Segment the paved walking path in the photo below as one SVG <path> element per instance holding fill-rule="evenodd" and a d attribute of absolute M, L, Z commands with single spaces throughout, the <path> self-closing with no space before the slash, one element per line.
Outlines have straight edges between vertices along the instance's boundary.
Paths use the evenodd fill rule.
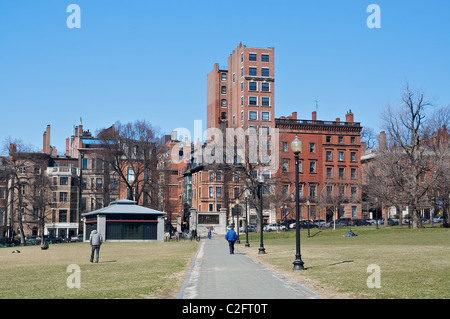
<path fill-rule="evenodd" d="M 319 296 L 265 265 L 247 256 L 245 252 L 248 249 L 257 249 L 257 247 L 246 248 L 243 243 L 235 245 L 235 252 L 232 256 L 229 252 L 228 244 L 222 236 L 210 239 L 202 239 L 198 252 L 185 281 L 178 295 L 178 299 L 294 299 L 319 298 Z"/>

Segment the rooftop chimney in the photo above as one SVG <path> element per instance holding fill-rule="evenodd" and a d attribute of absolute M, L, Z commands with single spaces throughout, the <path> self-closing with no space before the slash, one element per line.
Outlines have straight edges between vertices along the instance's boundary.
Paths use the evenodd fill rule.
<path fill-rule="evenodd" d="M 386 133 L 383 131 L 379 133 L 378 140 L 378 149 L 382 151 L 387 149 L 386 137 Z"/>
<path fill-rule="evenodd" d="M 44 132 L 43 137 L 43 148 L 42 152 L 46 154 L 51 154 L 50 138 L 50 134 L 51 128 L 50 130 L 50 125 L 47 125 L 46 131 Z"/>
<path fill-rule="evenodd" d="M 314 111 L 312 113 L 312 120 L 315 121 L 317 120 L 317 113 L 318 112 Z"/>
<path fill-rule="evenodd" d="M 297 119 L 297 112 L 292 112 L 292 119 Z"/>
<path fill-rule="evenodd" d="M 352 110 L 349 110 L 346 115 L 346 122 L 353 123 L 354 121 L 354 116 L 352 112 L 350 111 Z"/>

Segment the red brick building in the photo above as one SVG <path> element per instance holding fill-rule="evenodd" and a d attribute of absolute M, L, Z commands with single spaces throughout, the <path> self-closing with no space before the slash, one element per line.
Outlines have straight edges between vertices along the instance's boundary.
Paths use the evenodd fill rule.
<path fill-rule="evenodd" d="M 296 111 L 290 117 L 282 117 L 275 120 L 276 126 L 280 131 L 280 148 L 279 153 L 280 169 L 276 178 L 278 183 L 281 183 L 282 192 L 295 194 L 295 161 L 290 144 L 297 135 L 303 145 L 303 150 L 299 157 L 299 167 L 300 195 L 302 199 L 303 212 L 309 200 L 311 217 L 325 219 L 333 219 L 333 211 L 339 211 L 335 218 L 362 218 L 361 201 L 361 149 L 360 134 L 361 128 L 360 123 L 354 121 L 354 115 L 349 110 L 343 122 L 338 118 L 334 121 L 317 120 L 316 112 L 312 112 L 312 118 L 308 120 L 297 119 Z M 306 218 L 305 213 L 301 217 Z"/>

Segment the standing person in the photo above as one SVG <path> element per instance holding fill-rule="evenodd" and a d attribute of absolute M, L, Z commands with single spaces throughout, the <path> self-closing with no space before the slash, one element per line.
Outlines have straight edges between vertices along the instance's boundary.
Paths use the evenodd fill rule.
<path fill-rule="evenodd" d="M 234 227 L 231 227 L 229 231 L 227 232 L 226 237 L 225 237 L 229 244 L 230 254 L 234 254 L 234 246 L 235 242 L 237 239 L 237 235 L 235 231 L 234 232 Z"/>
<path fill-rule="evenodd" d="M 208 234 L 208 238 L 211 239 L 211 232 L 212 234 L 211 229 L 209 229 Z"/>
<path fill-rule="evenodd" d="M 96 232 L 98 231 L 94 229 L 91 233 L 90 236 L 91 253 L 90 262 L 92 263 L 94 258 L 95 250 L 96 252 L 96 261 L 94 262 L 98 263 L 99 257 L 99 253 L 100 247 L 103 241 L 103 239 L 100 233 Z"/>

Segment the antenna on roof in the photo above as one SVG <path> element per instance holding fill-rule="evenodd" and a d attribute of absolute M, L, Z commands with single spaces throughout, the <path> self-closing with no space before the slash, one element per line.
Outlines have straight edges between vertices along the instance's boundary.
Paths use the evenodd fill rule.
<path fill-rule="evenodd" d="M 316 114 L 318 110 L 318 102 L 319 101 L 315 100 L 316 106 Z"/>

